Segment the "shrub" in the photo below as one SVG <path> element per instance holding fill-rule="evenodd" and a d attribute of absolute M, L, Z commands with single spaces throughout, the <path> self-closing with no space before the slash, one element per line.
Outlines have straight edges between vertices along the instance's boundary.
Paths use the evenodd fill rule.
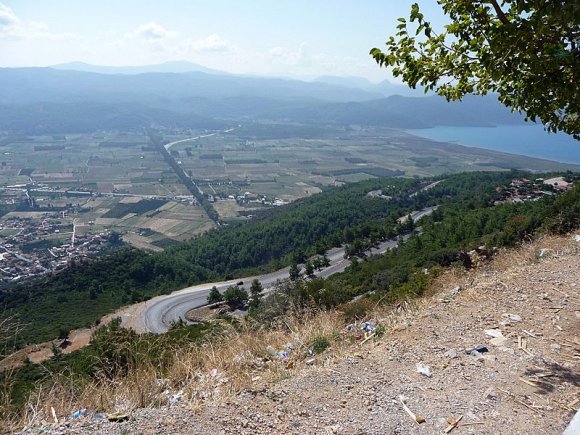
<path fill-rule="evenodd" d="M 224 299 L 223 295 L 220 293 L 216 286 L 213 286 L 207 298 L 208 305 L 209 304 L 214 304 L 220 302 L 222 302 Z"/>
<path fill-rule="evenodd" d="M 325 337 L 321 336 L 317 336 L 313 341 L 312 346 L 311 346 L 315 354 L 319 354 L 325 351 L 331 344 L 329 340 Z"/>
<path fill-rule="evenodd" d="M 341 312 L 348 323 L 355 322 L 367 317 L 367 315 L 375 306 L 376 302 L 366 298 L 362 298 L 355 301 L 342 304 L 337 307 L 337 310 Z"/>
<path fill-rule="evenodd" d="M 236 286 L 231 286 L 225 291 L 223 295 L 224 299 L 232 309 L 243 305 L 250 298 L 247 292 L 244 288 Z"/>

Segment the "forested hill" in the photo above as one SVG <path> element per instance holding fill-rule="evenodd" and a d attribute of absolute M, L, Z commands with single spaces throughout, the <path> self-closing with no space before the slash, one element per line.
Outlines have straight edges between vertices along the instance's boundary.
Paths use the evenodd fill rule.
<path fill-rule="evenodd" d="M 390 178 L 370 180 L 333 189 L 264 213 L 248 223 L 215 229 L 196 239 L 170 248 L 163 253 L 149 254 L 135 250 L 126 250 L 91 262 L 75 263 L 68 269 L 56 275 L 18 284 L 4 286 L 1 290 L 0 303 L 11 313 L 19 315 L 27 325 L 17 344 L 43 341 L 74 328 L 92 324 L 104 314 L 126 304 L 140 301 L 157 294 L 166 293 L 196 283 L 255 273 L 259 270 L 272 270 L 346 242 L 359 247 L 392 237 L 406 230 L 396 221 L 399 217 L 431 205 L 440 205 L 440 213 L 449 213 L 458 220 L 470 210 L 488 210 L 487 222 L 493 222 L 502 208 L 492 206 L 499 195 L 495 187 L 509 184 L 513 178 L 533 175 L 511 171 L 498 173 L 470 173 L 446 176 L 443 182 L 425 192 L 419 190 L 434 180 Z M 486 231 L 501 231 L 505 222 L 500 219 L 495 227 L 492 223 L 479 230 L 480 220 L 469 220 L 464 233 L 449 249 L 477 244 Z M 551 206 L 553 199 L 548 198 L 532 203 L 544 211 L 533 221 L 524 220 L 517 228 L 517 237 L 524 237 L 557 213 L 563 213 Z M 392 200 L 372 197 L 366 193 L 379 189 Z M 570 206 L 573 213 L 580 213 L 577 195 Z M 437 233 L 436 238 L 445 238 L 445 234 Z"/>
<path fill-rule="evenodd" d="M 0 129 L 14 133 L 31 134 L 88 132 L 96 130 L 149 128 L 152 124 L 185 128 L 220 129 L 225 126 L 244 121 L 271 121 L 309 124 L 368 125 L 401 128 L 423 128 L 444 125 L 467 126 L 485 126 L 523 123 L 521 116 L 512 113 L 498 102 L 495 96 L 481 97 L 466 97 L 463 102 L 449 103 L 435 96 L 410 98 L 395 95 L 385 98 L 379 93 L 328 83 L 213 74 L 198 71 L 178 74 L 152 73 L 131 75 L 99 74 L 88 72 L 57 70 L 49 68 L 0 68 Z"/>

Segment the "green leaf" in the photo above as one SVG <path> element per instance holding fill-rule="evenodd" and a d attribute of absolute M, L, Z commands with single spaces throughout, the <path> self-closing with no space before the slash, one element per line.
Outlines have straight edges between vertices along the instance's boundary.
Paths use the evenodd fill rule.
<path fill-rule="evenodd" d="M 372 49 L 371 54 L 380 66 L 391 66 L 393 75 L 400 76 L 411 88 L 420 82 L 448 99 L 459 99 L 467 93 L 483 94 L 497 91 L 502 102 L 513 109 L 524 110 L 530 119 L 538 118 L 551 130 L 565 132 L 580 140 L 580 87 L 575 85 L 580 78 L 580 51 L 577 47 L 578 19 L 580 15 L 576 0 L 565 0 L 557 2 L 539 2 L 506 0 L 501 3 L 502 13 L 498 13 L 489 3 L 452 0 L 437 0 L 450 21 L 436 34 L 416 3 L 411 6 L 410 20 L 420 22 L 414 35 L 418 37 L 423 32 L 424 38 L 416 39 L 408 34 L 405 18 L 398 18 L 397 33 L 387 42 L 388 54 L 385 58 Z"/>

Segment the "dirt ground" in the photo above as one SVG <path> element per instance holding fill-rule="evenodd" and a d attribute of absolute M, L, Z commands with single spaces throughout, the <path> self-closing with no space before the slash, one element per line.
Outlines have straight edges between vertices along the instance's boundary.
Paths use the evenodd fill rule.
<path fill-rule="evenodd" d="M 28 358 L 32 363 L 40 363 L 52 357 L 54 354 L 52 349 L 53 345 L 60 346 L 64 340 L 53 340 L 47 342 L 31 345 L 24 348 L 0 360 L 0 372 L 13 369 L 22 366 Z M 123 322 L 123 326 L 134 329 L 140 333 L 144 332 L 145 328 L 142 322 L 142 317 L 146 307 L 146 303 L 143 302 L 123 307 L 112 313 L 104 316 L 99 323 L 100 326 L 106 325 L 113 319 L 117 317 L 121 318 Z M 95 332 L 96 327 L 82 329 L 72 330 L 68 338 L 66 347 L 62 348 L 62 353 L 67 354 L 86 346 L 90 343 L 91 336 Z"/>
<path fill-rule="evenodd" d="M 92 329 L 83 329 L 73 330 L 65 342 L 62 340 L 55 340 L 39 344 L 28 346 L 14 353 L 0 361 L 0 371 L 8 370 L 19 367 L 28 359 L 33 363 L 40 363 L 50 358 L 54 355 L 53 350 L 53 345 L 59 346 L 64 354 L 68 354 L 89 344 L 94 328 Z"/>
<path fill-rule="evenodd" d="M 253 385 L 233 396 L 214 400 L 178 401 L 171 406 L 133 410 L 127 423 L 114 423 L 88 418 L 36 429 L 45 433 L 107 433 L 116 434 L 201 433 L 387 434 L 561 434 L 580 405 L 580 242 L 568 237 L 547 239 L 517 253 L 504 254 L 485 267 L 467 274 L 449 273 L 438 279 L 439 286 L 434 293 L 411 308 L 402 307 L 397 321 L 389 326 L 385 335 L 334 354 L 332 349 L 292 366 L 274 382 L 262 382 L 258 375 Z M 470 352 L 477 346 L 486 347 L 480 352 Z"/>

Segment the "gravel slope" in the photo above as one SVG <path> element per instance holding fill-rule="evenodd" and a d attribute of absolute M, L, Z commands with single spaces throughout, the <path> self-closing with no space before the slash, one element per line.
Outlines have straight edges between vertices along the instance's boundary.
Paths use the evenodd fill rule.
<path fill-rule="evenodd" d="M 450 425 L 446 419 L 464 417 L 450 434 L 561 434 L 580 403 L 573 403 L 580 395 L 580 243 L 568 237 L 540 242 L 520 254 L 505 254 L 491 265 L 462 276 L 449 275 L 438 293 L 422 302 L 417 310 L 402 315 L 397 325 L 379 340 L 354 347 L 339 358 L 324 359 L 323 353 L 314 364 L 287 371 L 287 378 L 275 383 L 259 383 L 231 398 L 213 402 L 179 403 L 171 407 L 134 410 L 129 422 L 113 423 L 87 418 L 39 428 L 28 433 L 55 433 L 154 434 L 167 433 L 200 434 L 228 433 L 371 434 L 440 434 Z M 427 419 L 423 424 L 415 423 L 400 402 L 401 394 L 412 412 Z M 540 260 L 528 265 L 525 260 L 544 247 L 550 248 Z M 483 344 L 489 352 L 471 356 L 465 350 Z M 429 367 L 430 377 L 417 372 L 417 363 Z M 503 337 L 493 339 L 484 330 L 500 331 Z M 450 291 L 456 285 L 462 285 L 462 290 Z"/>

